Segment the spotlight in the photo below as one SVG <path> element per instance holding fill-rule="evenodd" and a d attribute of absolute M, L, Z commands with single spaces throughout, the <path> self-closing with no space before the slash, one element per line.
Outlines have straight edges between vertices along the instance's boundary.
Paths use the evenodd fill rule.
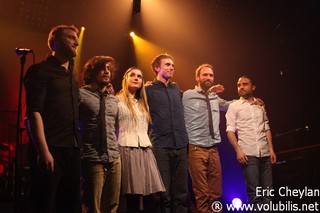
<path fill-rule="evenodd" d="M 130 32 L 130 36 L 133 37 L 135 36 L 135 34 L 132 30 L 132 32 Z"/>
<path fill-rule="evenodd" d="M 136 14 L 140 12 L 141 6 L 141 0 L 133 0 L 133 6 L 132 10 L 133 14 Z"/>
<path fill-rule="evenodd" d="M 242 205 L 242 203 L 241 199 L 237 198 L 234 198 L 232 201 L 232 205 L 238 210 Z"/>

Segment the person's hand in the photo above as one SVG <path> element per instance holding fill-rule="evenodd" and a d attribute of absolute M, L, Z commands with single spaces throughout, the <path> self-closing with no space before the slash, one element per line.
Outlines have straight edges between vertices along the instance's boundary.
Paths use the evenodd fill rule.
<path fill-rule="evenodd" d="M 151 86 L 152 85 L 152 81 L 146 81 L 145 84 L 145 86 Z"/>
<path fill-rule="evenodd" d="M 39 153 L 38 156 L 37 161 L 39 170 L 42 172 L 47 173 L 53 173 L 54 171 L 54 160 L 50 152 L 49 151 L 45 151 L 47 152 Z"/>
<path fill-rule="evenodd" d="M 224 87 L 225 86 L 219 84 L 215 85 L 209 88 L 208 92 L 209 90 L 209 92 L 220 93 L 224 91 Z"/>
<path fill-rule="evenodd" d="M 259 98 L 255 98 L 257 102 L 260 106 L 264 106 L 265 104 L 263 100 Z"/>
<path fill-rule="evenodd" d="M 242 165 L 247 165 L 248 161 L 248 157 L 244 154 L 242 150 L 238 150 L 240 151 L 237 151 L 237 158 L 238 162 Z"/>
<path fill-rule="evenodd" d="M 112 84 L 110 82 L 107 86 L 107 90 L 110 94 L 114 95 L 114 89 Z"/>
<path fill-rule="evenodd" d="M 275 152 L 272 150 L 270 150 L 270 156 L 271 162 L 272 164 L 276 163 L 277 158 Z"/>

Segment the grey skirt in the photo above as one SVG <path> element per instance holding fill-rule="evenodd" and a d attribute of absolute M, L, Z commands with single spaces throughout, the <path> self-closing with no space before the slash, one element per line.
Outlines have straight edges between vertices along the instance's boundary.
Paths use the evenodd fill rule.
<path fill-rule="evenodd" d="M 122 181 L 122 194 L 136 194 L 147 195 L 158 192 L 164 192 L 165 188 L 159 171 L 157 165 L 155 158 L 151 149 L 149 148 L 122 147 L 120 145 L 120 150 L 122 165 L 122 175 L 121 173 Z"/>

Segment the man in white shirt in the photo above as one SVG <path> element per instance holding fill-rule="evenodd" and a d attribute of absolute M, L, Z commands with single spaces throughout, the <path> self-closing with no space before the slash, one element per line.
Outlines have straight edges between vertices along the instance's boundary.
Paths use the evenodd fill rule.
<path fill-rule="evenodd" d="M 272 137 L 268 119 L 264 107 L 259 105 L 253 95 L 253 91 L 257 88 L 252 80 L 252 79 L 246 76 L 241 76 L 237 83 L 238 93 L 241 98 L 230 105 L 226 114 L 227 124 L 227 132 L 228 138 L 236 152 L 237 158 L 242 167 L 243 173 L 246 183 L 247 194 L 249 203 L 252 204 L 270 203 L 272 197 L 268 196 L 262 196 L 256 192 L 259 186 L 263 189 L 271 190 L 273 186 L 272 175 L 272 164 L 276 162 L 276 157 L 272 143 Z"/>

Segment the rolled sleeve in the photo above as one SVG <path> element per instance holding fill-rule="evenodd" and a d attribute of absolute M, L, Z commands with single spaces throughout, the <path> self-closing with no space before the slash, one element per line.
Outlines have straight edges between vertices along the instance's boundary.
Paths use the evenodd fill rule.
<path fill-rule="evenodd" d="M 232 132 L 236 132 L 236 115 L 235 110 L 233 106 L 233 104 L 230 104 L 229 108 L 228 109 L 226 115 L 225 113 L 226 121 L 226 132 L 230 131 Z"/>
<path fill-rule="evenodd" d="M 31 67 L 30 67 L 24 79 L 24 82 L 26 93 L 27 115 L 28 114 L 32 112 L 42 112 L 46 95 L 47 77 L 43 71 L 40 71 L 36 65 Z"/>
<path fill-rule="evenodd" d="M 266 111 L 264 107 L 262 107 L 263 109 L 263 113 L 264 123 L 264 127 L 266 131 L 269 130 L 270 130 L 269 119 L 268 119 Z"/>

